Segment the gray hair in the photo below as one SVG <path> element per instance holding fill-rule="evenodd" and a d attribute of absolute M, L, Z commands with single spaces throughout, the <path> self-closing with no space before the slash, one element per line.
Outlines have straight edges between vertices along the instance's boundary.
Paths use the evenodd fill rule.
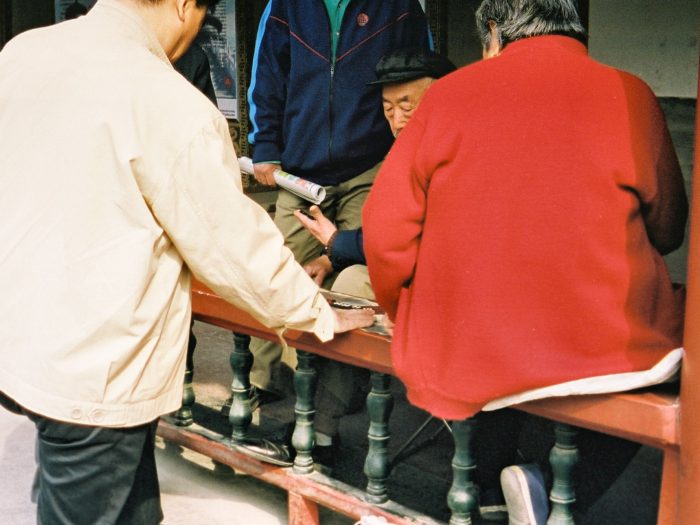
<path fill-rule="evenodd" d="M 477 28 L 482 44 L 485 49 L 489 47 L 491 36 L 489 29 L 489 21 L 495 22 L 500 46 L 504 47 L 507 43 L 528 37 L 541 35 L 556 34 L 570 36 L 586 43 L 586 34 L 578 13 L 578 0 L 484 0 L 475 13 Z"/>
<path fill-rule="evenodd" d="M 217 4 L 220 0 L 196 0 L 196 5 L 199 7 L 206 6 L 210 11 L 215 8 Z M 161 0 L 138 0 L 143 4 L 147 4 L 158 5 L 164 2 Z"/>

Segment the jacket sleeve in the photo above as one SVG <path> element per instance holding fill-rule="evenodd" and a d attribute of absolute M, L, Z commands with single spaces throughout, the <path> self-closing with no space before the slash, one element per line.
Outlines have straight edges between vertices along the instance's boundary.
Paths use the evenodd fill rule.
<path fill-rule="evenodd" d="M 352 230 L 339 230 L 332 244 L 330 257 L 332 266 L 335 271 L 340 271 L 354 264 L 366 264 L 366 262 L 363 245 L 363 235 L 362 228 Z"/>
<path fill-rule="evenodd" d="M 649 237 L 652 243 L 663 256 L 679 248 L 683 243 L 689 208 L 682 173 L 671 139 L 669 131 L 664 123 L 656 136 L 660 140 L 659 153 L 655 167 L 658 187 L 656 197 L 645 206 L 645 223 Z"/>
<path fill-rule="evenodd" d="M 424 125 L 417 112 L 409 124 L 400 134 L 382 165 L 363 209 L 364 248 L 370 277 L 377 301 L 384 309 L 391 319 L 395 320 L 401 289 L 409 286 L 414 273 L 425 214 L 428 182 L 429 178 L 421 170 L 415 158 L 424 132 Z"/>
<path fill-rule="evenodd" d="M 250 86 L 248 92 L 249 114 L 252 130 L 248 138 L 250 144 L 254 146 L 253 155 L 253 162 L 280 161 L 283 147 L 282 132 L 282 123 L 286 102 L 287 81 L 290 67 L 290 48 L 288 27 L 285 21 L 284 2 L 272 0 L 266 6 L 259 24 L 252 65 Z"/>
<path fill-rule="evenodd" d="M 685 235 L 685 230 L 689 209 L 682 172 L 679 163 L 663 113 L 657 102 L 654 98 L 654 114 L 655 128 L 651 133 L 656 142 L 657 157 L 654 168 L 657 181 L 657 189 L 655 197 L 645 205 L 643 210 L 645 223 L 649 237 L 652 243 L 663 256 L 677 249 L 682 245 Z"/>
<path fill-rule="evenodd" d="M 628 101 L 631 141 L 638 179 L 633 186 L 641 202 L 641 210 L 649 239 L 656 249 L 663 255 L 678 249 L 683 243 L 688 213 L 688 202 L 682 173 L 663 112 L 654 94 L 648 86 L 632 75 L 622 73 L 621 77 L 624 84 Z"/>
<path fill-rule="evenodd" d="M 262 323 L 280 333 L 287 327 L 312 332 L 325 342 L 333 337 L 334 318 L 330 308 L 317 287 L 284 245 L 281 234 L 263 208 L 243 194 L 239 168 L 225 119 L 220 116 L 195 135 L 188 148 L 181 154 L 150 205 L 155 216 L 194 275 L 224 299 L 250 313 Z"/>

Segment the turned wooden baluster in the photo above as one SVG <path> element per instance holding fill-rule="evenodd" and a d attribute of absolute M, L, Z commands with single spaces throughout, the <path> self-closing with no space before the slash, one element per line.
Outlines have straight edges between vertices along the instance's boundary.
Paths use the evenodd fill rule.
<path fill-rule="evenodd" d="M 575 498 L 573 482 L 573 470 L 578 460 L 579 455 L 575 443 L 576 429 L 567 424 L 555 422 L 555 444 L 550 453 L 549 460 L 553 474 L 553 486 L 549 498 L 553 507 L 546 525 L 574 525 L 572 509 Z"/>
<path fill-rule="evenodd" d="M 229 361 L 233 375 L 231 387 L 232 395 L 232 401 L 228 418 L 232 426 L 231 442 L 235 444 L 245 439 L 252 417 L 249 394 L 250 390 L 249 376 L 253 361 L 253 357 L 249 348 L 250 336 L 233 332 L 234 348 L 229 357 Z"/>
<path fill-rule="evenodd" d="M 455 451 L 452 462 L 453 481 L 448 493 L 447 499 L 448 507 L 452 510 L 449 525 L 470 525 L 474 523 L 472 519 L 478 512 L 477 489 L 472 479 L 476 466 L 472 453 L 471 445 L 476 423 L 473 417 L 465 420 L 452 422 L 452 431 L 455 447 Z"/>
<path fill-rule="evenodd" d="M 390 467 L 388 453 L 389 432 L 388 427 L 389 417 L 393 407 L 393 399 L 389 390 L 390 382 L 390 375 L 372 371 L 371 378 L 371 390 L 367 398 L 367 406 L 370 423 L 368 434 L 369 448 L 364 467 L 364 472 L 368 479 L 366 499 L 371 503 L 378 504 L 388 501 L 386 482 L 390 472 Z"/>
<path fill-rule="evenodd" d="M 193 422 L 192 409 L 195 403 L 195 395 L 193 387 L 193 357 L 197 341 L 190 327 L 190 334 L 188 342 L 186 365 L 182 403 L 181 408 L 174 413 L 174 423 L 179 426 L 190 426 Z"/>
<path fill-rule="evenodd" d="M 295 426 L 292 438 L 292 445 L 296 451 L 293 470 L 299 474 L 307 474 L 313 472 L 313 462 L 312 453 L 315 442 L 315 435 L 313 424 L 315 412 L 314 401 L 317 383 L 317 373 L 314 366 L 315 356 L 310 353 L 297 350 L 297 358 L 298 364 L 294 374 L 294 386 L 296 397 L 295 408 Z"/>

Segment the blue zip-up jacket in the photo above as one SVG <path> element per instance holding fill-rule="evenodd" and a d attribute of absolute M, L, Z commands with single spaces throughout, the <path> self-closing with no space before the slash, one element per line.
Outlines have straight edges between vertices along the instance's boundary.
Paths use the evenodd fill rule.
<path fill-rule="evenodd" d="M 323 185 L 336 185 L 358 175 L 380 162 L 390 148 L 393 139 L 383 115 L 380 86 L 366 86 L 367 82 L 376 80 L 375 66 L 383 54 L 391 50 L 403 47 L 430 47 L 430 38 L 426 19 L 418 0 L 351 0 L 344 13 L 337 45 L 335 64 L 332 60 L 330 22 L 323 0 L 271 0 L 263 13 L 258 30 L 248 97 L 252 129 L 248 142 L 254 146 L 253 162 L 279 161 L 285 171 Z"/>

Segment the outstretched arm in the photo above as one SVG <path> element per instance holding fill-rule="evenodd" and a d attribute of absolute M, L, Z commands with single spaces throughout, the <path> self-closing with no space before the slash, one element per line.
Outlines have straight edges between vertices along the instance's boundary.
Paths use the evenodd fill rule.
<path fill-rule="evenodd" d="M 144 176 L 136 178 L 144 197 L 164 231 L 194 275 L 224 299 L 253 315 L 262 323 L 280 333 L 289 328 L 312 332 L 322 341 L 332 339 L 333 333 L 371 324 L 373 315 L 366 313 L 349 316 L 332 310 L 318 288 L 295 260 L 291 252 L 284 245 L 282 235 L 264 209 L 243 194 L 238 164 L 225 120 L 221 115 L 196 134 L 173 168 L 167 184 L 156 184 Z"/>

